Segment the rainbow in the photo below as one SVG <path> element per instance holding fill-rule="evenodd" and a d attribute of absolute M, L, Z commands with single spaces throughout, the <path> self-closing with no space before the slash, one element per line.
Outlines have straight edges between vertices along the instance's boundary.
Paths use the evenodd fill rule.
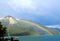
<path fill-rule="evenodd" d="M 27 20 L 21 20 L 27 23 L 31 24 L 38 27 L 39 28 L 47 32 L 51 35 L 52 35 L 56 32 L 46 29 L 46 27 L 40 25 L 34 22 L 31 22 Z"/>

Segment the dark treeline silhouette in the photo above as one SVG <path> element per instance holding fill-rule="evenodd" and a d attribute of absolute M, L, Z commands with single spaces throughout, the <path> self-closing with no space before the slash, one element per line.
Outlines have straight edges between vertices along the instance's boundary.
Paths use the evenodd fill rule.
<path fill-rule="evenodd" d="M 3 27 L 3 26 L 0 21 L 0 37 L 4 37 L 6 33 L 6 27 Z"/>
<path fill-rule="evenodd" d="M 4 37 L 6 33 L 6 27 L 3 27 L 3 26 L 0 21 L 0 41 L 4 41 Z"/>

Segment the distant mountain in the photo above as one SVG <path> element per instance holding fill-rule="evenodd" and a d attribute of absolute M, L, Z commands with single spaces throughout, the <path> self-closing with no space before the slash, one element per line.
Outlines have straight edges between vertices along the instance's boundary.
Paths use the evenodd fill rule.
<path fill-rule="evenodd" d="M 6 17 L 1 17 L 0 20 L 1 23 L 2 21 L 2 25 L 5 27 L 7 27 L 7 34 L 12 35 L 18 35 L 23 36 L 30 35 L 34 36 L 43 35 L 50 35 L 59 34 L 60 32 L 55 29 L 45 27 L 41 25 L 31 21 L 19 18 L 17 18 L 10 16 L 4 16 Z"/>
<path fill-rule="evenodd" d="M 60 25 L 57 25 L 53 26 L 45 26 L 49 28 L 47 29 L 50 29 L 56 31 L 60 33 L 60 27 L 59 29 Z"/>

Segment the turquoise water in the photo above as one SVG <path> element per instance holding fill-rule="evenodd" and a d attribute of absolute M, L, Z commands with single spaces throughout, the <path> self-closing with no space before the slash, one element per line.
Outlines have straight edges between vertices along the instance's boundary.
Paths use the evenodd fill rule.
<path fill-rule="evenodd" d="M 53 36 L 19 36 L 19 41 L 60 41 L 60 35 L 55 35 Z"/>

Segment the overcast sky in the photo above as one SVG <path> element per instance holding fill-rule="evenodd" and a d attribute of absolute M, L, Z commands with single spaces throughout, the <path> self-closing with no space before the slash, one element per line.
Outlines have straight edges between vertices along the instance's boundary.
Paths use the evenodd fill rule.
<path fill-rule="evenodd" d="M 12 16 L 21 18 L 34 21 L 44 25 L 60 25 L 60 0 L 0 0 L 0 17 L 9 15 Z"/>

